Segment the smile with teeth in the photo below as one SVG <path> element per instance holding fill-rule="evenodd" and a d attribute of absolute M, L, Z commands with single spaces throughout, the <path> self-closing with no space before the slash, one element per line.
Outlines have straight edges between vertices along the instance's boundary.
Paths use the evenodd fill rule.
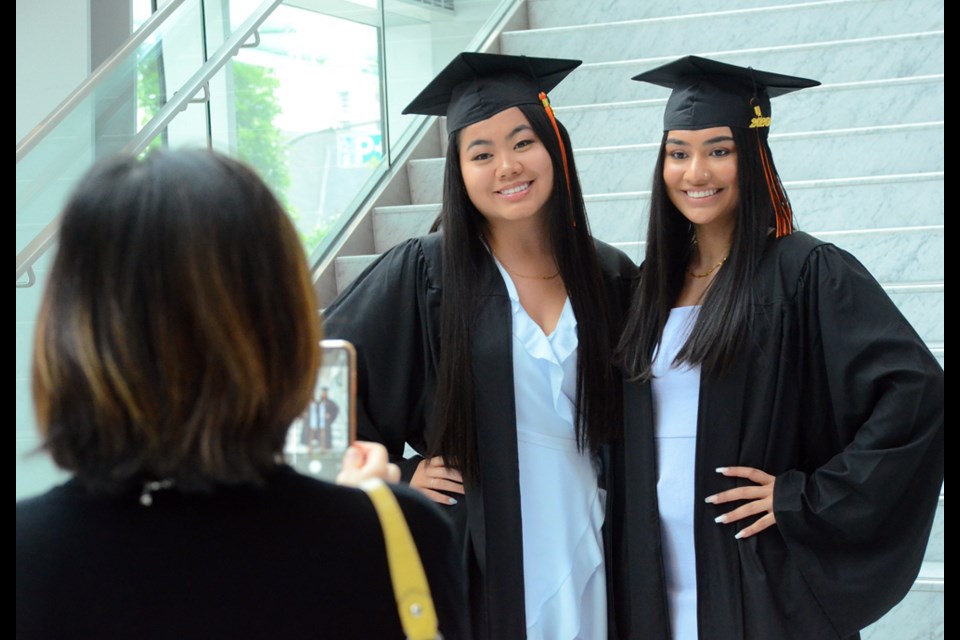
<path fill-rule="evenodd" d="M 706 198 L 714 195 L 719 192 L 719 189 L 710 189 L 706 190 L 702 190 L 696 191 L 690 190 L 686 191 L 686 195 L 691 198 L 697 199 Z"/>
<path fill-rule="evenodd" d="M 507 196 L 516 194 L 527 190 L 530 188 L 531 182 L 526 182 L 524 183 L 507 188 L 498 191 L 499 194 Z"/>

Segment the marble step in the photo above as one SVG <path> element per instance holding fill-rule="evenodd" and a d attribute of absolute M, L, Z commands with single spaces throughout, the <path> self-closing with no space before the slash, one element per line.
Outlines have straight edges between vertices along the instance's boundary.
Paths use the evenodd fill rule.
<path fill-rule="evenodd" d="M 934 259 L 924 259 L 921 264 L 913 264 L 909 258 L 894 261 L 887 259 L 876 246 L 871 246 L 869 251 L 853 252 L 877 277 L 877 273 L 868 262 L 874 263 L 880 272 L 895 272 L 898 268 L 909 275 L 913 271 L 935 271 L 939 267 L 941 271 L 939 279 L 926 282 L 909 282 L 884 285 L 887 293 L 921 337 L 926 341 L 942 366 L 944 362 L 944 350 L 943 343 L 945 335 L 944 320 L 945 310 L 942 265 L 942 226 L 940 232 L 940 262 Z M 378 255 L 371 254 L 337 258 L 335 264 L 338 292 L 350 284 Z M 935 239 L 918 237 L 897 240 L 894 256 L 908 256 L 917 244 L 937 244 Z M 624 251 L 635 261 L 641 261 L 644 242 L 630 243 L 616 243 Z M 848 239 L 847 247 L 856 243 Z"/>
<path fill-rule="evenodd" d="M 848 231 L 816 232 L 816 236 L 850 252 L 866 267 L 877 280 L 883 283 L 896 283 L 900 285 L 924 285 L 928 283 L 941 283 L 944 278 L 944 225 Z M 636 262 L 642 259 L 645 242 L 612 243 L 621 249 Z"/>
<path fill-rule="evenodd" d="M 818 34 L 816 42 L 739 50 L 723 45 L 719 47 L 687 42 L 688 50 L 683 52 L 701 55 L 729 63 L 810 77 L 831 84 L 916 76 L 944 74 L 944 32 L 939 30 L 928 32 L 914 32 L 889 36 L 850 38 L 848 34 L 839 40 L 824 40 Z M 587 62 L 579 67 L 550 93 L 553 104 L 557 107 L 662 98 L 665 90 L 655 85 L 630 81 L 632 76 L 671 60 L 676 56 L 657 56 L 646 50 L 639 57 L 624 56 L 608 62 Z M 794 95 L 804 95 L 808 90 Z"/>
<path fill-rule="evenodd" d="M 771 148 L 782 179 L 786 181 L 795 181 L 938 172 L 944 169 L 944 124 L 936 122 L 798 133 L 772 133 Z M 583 190 L 587 194 L 642 191 L 649 188 L 651 171 L 655 165 L 659 148 L 659 135 L 657 140 L 617 146 L 575 148 L 576 161 Z M 409 161 L 408 169 L 412 202 L 420 204 L 441 201 L 443 158 Z"/>
<path fill-rule="evenodd" d="M 586 62 L 597 62 L 656 56 L 681 56 L 720 42 L 725 50 L 770 47 L 809 42 L 813 35 L 818 41 L 846 39 L 852 34 L 862 38 L 897 34 L 907 32 L 942 30 L 945 26 L 942 5 L 938 12 L 934 0 L 923 2 L 907 2 L 900 0 L 830 0 L 822 2 L 728 10 L 636 20 L 510 32 L 501 34 L 502 53 L 554 57 L 575 57 Z"/>
<path fill-rule="evenodd" d="M 717 5 L 698 0 L 645 0 L 641 2 L 634 0 L 595 0 L 587 3 L 582 0 L 527 0 L 529 25 L 531 29 L 536 29 L 582 25 L 666 17 L 708 12 L 706 10 Z M 751 9 L 771 6 L 784 5 L 783 0 L 723 0 L 723 11 Z M 822 0 L 795 0 L 789 4 L 822 4 Z"/>
<path fill-rule="evenodd" d="M 795 213 L 798 226 L 804 230 L 831 231 L 891 227 L 942 225 L 944 221 L 944 177 L 942 171 L 936 173 L 785 182 Z M 586 195 L 585 200 L 592 233 L 605 242 L 640 241 L 645 237 L 650 194 L 649 190 L 634 192 Z M 439 213 L 440 203 L 377 207 L 373 217 L 375 250 L 381 253 L 407 238 L 425 234 Z"/>
<path fill-rule="evenodd" d="M 938 562 L 944 562 L 944 496 L 941 492 L 928 546 L 924 557 L 925 561 Z"/>
<path fill-rule="evenodd" d="M 940 364 L 941 368 L 944 368 L 944 347 L 942 342 L 940 343 L 932 343 L 928 345 L 932 353 L 936 358 Z"/>
<path fill-rule="evenodd" d="M 907 596 L 880 620 L 863 630 L 861 634 L 862 640 L 942 640 L 944 636 L 944 570 L 943 561 L 938 562 L 924 562 L 919 576 Z"/>
<path fill-rule="evenodd" d="M 891 297 L 903 310 L 905 315 L 924 338 L 931 341 L 942 342 L 944 337 L 943 268 L 944 227 L 940 226 L 869 230 L 853 232 L 822 232 L 815 235 L 852 253 L 880 282 L 885 283 Z M 348 285 L 378 254 L 336 258 L 336 274 L 339 291 Z M 615 242 L 614 244 L 636 262 L 642 261 L 645 242 Z"/>
<path fill-rule="evenodd" d="M 826 85 L 798 92 L 774 101 L 773 107 L 773 132 L 782 133 L 928 122 L 944 120 L 944 76 L 938 75 L 888 79 Z M 575 146 L 609 146 L 637 141 L 658 140 L 662 134 L 662 117 L 669 91 L 661 88 L 660 98 L 556 108 L 556 116 L 568 129 Z"/>

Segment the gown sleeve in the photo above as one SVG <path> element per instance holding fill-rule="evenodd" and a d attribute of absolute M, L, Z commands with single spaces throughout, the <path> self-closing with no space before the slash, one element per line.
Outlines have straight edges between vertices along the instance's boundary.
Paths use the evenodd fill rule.
<path fill-rule="evenodd" d="M 907 593 L 919 572 L 943 480 L 944 410 L 943 370 L 926 346 L 868 271 L 854 257 L 829 244 L 812 251 L 802 272 L 796 300 L 805 368 L 805 393 L 823 394 L 813 402 L 825 404 L 833 425 L 807 425 L 810 433 L 804 437 L 805 455 L 818 462 L 808 471 L 792 469 L 776 478 L 774 504 L 778 528 L 808 585 L 842 637 L 852 634 L 881 617 Z"/>
<path fill-rule="evenodd" d="M 412 239 L 386 252 L 371 265 L 324 310 L 324 331 L 326 337 L 348 340 L 355 346 L 357 353 L 357 438 L 382 443 L 388 450 L 392 461 L 400 466 L 402 479 L 408 483 L 422 457 L 402 458 L 406 442 L 420 453 L 426 452 L 426 425 L 432 405 L 436 366 L 435 351 L 439 333 L 439 289 L 433 286 L 430 266 L 425 258 L 421 239 Z"/>

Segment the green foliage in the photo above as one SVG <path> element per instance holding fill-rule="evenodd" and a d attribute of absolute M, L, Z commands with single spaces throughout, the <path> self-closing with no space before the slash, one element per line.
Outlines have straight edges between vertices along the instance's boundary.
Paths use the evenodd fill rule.
<path fill-rule="evenodd" d="M 237 133 L 237 152 L 240 158 L 257 169 L 261 176 L 280 198 L 287 204 L 286 194 L 290 184 L 289 162 L 286 153 L 286 146 L 282 133 L 273 122 L 282 110 L 275 93 L 280 84 L 270 68 L 234 60 L 231 64 L 234 81 L 236 127 Z"/>
<path fill-rule="evenodd" d="M 143 127 L 157 115 L 166 100 L 163 86 L 161 82 L 160 68 L 162 63 L 161 58 L 161 49 L 160 45 L 154 45 L 139 59 L 137 67 L 137 109 L 139 126 Z M 157 147 L 163 146 L 165 138 L 165 132 L 156 136 L 144 150 L 144 154 Z"/>

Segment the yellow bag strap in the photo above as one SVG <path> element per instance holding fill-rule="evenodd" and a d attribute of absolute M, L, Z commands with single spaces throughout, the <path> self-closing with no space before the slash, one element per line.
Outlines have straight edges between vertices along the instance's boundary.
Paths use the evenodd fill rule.
<path fill-rule="evenodd" d="M 381 479 L 371 479 L 359 484 L 371 499 L 379 518 L 383 531 L 392 584 L 403 629 L 409 640 L 435 640 L 439 638 L 437 617 L 429 587 L 418 551 L 402 511 L 391 491 Z"/>

